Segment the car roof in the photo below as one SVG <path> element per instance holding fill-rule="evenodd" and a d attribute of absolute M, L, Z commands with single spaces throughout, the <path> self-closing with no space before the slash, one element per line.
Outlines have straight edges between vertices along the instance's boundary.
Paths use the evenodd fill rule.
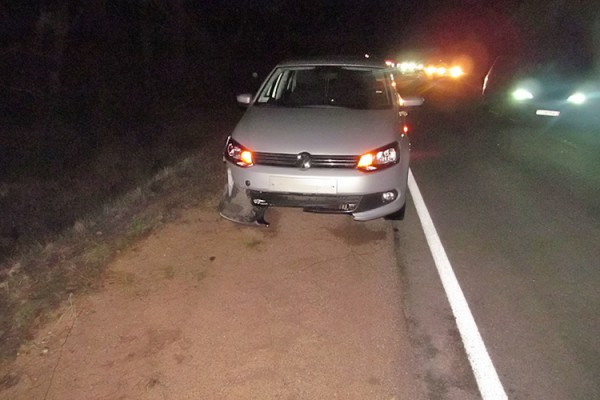
<path fill-rule="evenodd" d="M 385 62 L 364 58 L 342 57 L 321 57 L 315 58 L 292 59 L 281 62 L 276 67 L 287 67 L 310 66 L 348 66 L 357 67 L 380 68 L 387 68 Z"/>

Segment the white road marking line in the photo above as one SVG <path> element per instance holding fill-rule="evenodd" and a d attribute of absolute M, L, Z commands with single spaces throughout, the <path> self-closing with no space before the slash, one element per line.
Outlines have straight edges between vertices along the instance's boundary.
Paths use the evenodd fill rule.
<path fill-rule="evenodd" d="M 467 356 L 469 360 L 481 394 L 484 400 L 502 400 L 508 398 L 491 360 L 462 290 L 459 284 L 420 192 L 411 170 L 409 169 L 408 186 L 420 220 L 438 272 L 456 321 L 457 327 L 460 333 Z"/>

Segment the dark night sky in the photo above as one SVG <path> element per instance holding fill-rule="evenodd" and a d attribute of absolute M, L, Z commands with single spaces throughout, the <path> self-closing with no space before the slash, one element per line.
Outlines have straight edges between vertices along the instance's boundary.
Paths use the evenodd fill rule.
<path fill-rule="evenodd" d="M 247 37 L 243 42 L 251 54 L 275 60 L 295 55 L 344 53 L 355 54 L 370 53 L 384 57 L 394 57 L 412 50 L 436 50 L 449 56 L 468 54 L 476 64 L 488 65 L 495 56 L 508 53 L 526 56 L 588 58 L 581 63 L 590 64 L 594 49 L 590 29 L 598 23 L 600 4 L 595 0 L 507 0 L 487 1 L 483 0 L 413 1 L 404 0 L 292 1 L 257 1 L 223 0 L 210 3 L 205 9 L 211 17 L 211 29 L 225 39 L 240 26 L 240 21 L 245 21 L 241 33 Z"/>
<path fill-rule="evenodd" d="M 474 71 L 484 72 L 498 54 L 517 54 L 528 58 L 561 57 L 582 66 L 591 65 L 600 41 L 599 2 L 595 0 L 448 0 L 443 2 L 431 0 L 222 0 L 203 1 L 175 0 L 5 0 L 0 5 L 0 54 L 27 54 L 32 60 L 44 52 L 51 53 L 35 37 L 36 25 L 40 20 L 42 5 L 69 4 L 70 19 L 61 68 L 95 75 L 93 79 L 106 79 L 114 74 L 124 81 L 128 73 L 134 77 L 150 70 L 162 72 L 157 81 L 176 75 L 177 69 L 195 67 L 194 71 L 184 71 L 189 80 L 197 80 L 200 69 L 214 69 L 226 82 L 229 76 L 255 69 L 265 71 L 284 58 L 317 55 L 361 55 L 368 53 L 376 57 L 397 58 L 407 54 L 445 58 L 468 58 Z M 0 83 L 15 81 L 9 73 L 3 72 Z M 0 63 L 0 72 L 15 70 L 5 61 Z M 36 66 L 22 57 L 15 62 L 25 62 L 31 70 Z M 183 57 L 186 64 L 175 65 L 171 60 Z M 81 81 L 90 80 L 83 76 L 74 85 L 82 86 Z M 177 16 L 177 4 L 182 12 Z M 71 78 L 63 72 L 63 79 Z M 49 69 L 43 65 L 38 70 Z"/>
<path fill-rule="evenodd" d="M 465 45 L 469 51 L 477 47 L 479 51 L 495 53 L 527 46 L 532 34 L 526 31 L 538 27 L 542 32 L 534 32 L 541 39 L 563 45 L 570 40 L 556 31 L 557 23 L 563 22 L 561 29 L 577 36 L 577 28 L 570 27 L 568 23 L 578 24 L 581 20 L 598 13 L 597 1 L 591 0 L 568 1 L 564 0 L 460 0 L 433 1 L 429 0 L 302 0 L 213 0 L 204 2 L 184 1 L 185 8 L 211 36 L 211 42 L 226 47 L 228 43 L 243 46 L 236 50 L 274 59 L 310 53 L 354 53 L 369 52 L 386 56 L 415 47 L 455 49 Z M 30 32 L 39 15 L 40 4 L 59 2 L 50 0 L 7 0 L 0 8 L 0 37 L 4 43 L 16 40 Z M 108 0 L 88 0 L 105 4 L 110 18 L 134 18 L 138 8 L 136 4 L 169 4 L 171 0 L 122 1 Z M 71 8 L 77 8 L 78 1 L 70 1 Z"/>

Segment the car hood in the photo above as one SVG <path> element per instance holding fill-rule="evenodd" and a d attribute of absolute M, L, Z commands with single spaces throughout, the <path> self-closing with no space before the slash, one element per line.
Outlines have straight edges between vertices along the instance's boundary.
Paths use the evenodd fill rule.
<path fill-rule="evenodd" d="M 395 109 L 375 110 L 364 110 L 330 107 L 285 108 L 262 106 L 252 106 L 246 112 L 235 129 L 232 135 L 235 140 L 252 151 L 294 154 L 304 152 L 315 154 L 348 155 L 358 155 L 397 140 L 400 131 L 398 113 Z"/>

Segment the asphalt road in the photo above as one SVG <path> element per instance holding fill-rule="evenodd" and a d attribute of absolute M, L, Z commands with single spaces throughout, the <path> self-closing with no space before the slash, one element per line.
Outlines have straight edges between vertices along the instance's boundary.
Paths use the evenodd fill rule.
<path fill-rule="evenodd" d="M 595 149 L 562 140 L 561 133 L 539 128 L 517 127 L 496 122 L 486 118 L 471 107 L 438 99 L 413 113 L 415 124 L 412 135 L 412 170 L 495 367 L 508 397 L 512 399 L 600 399 L 600 211 L 600 158 Z M 407 310 L 412 319 L 413 336 L 443 341 L 455 334 L 453 329 L 436 327 L 429 318 L 444 312 L 445 302 L 430 297 L 438 292 L 426 259 L 415 259 L 416 250 L 421 244 L 412 227 L 415 209 L 410 209 L 407 220 L 397 225 L 399 262 L 406 285 Z M 428 362 L 424 353 L 428 346 L 418 343 L 426 369 L 435 378 L 436 363 Z"/>

